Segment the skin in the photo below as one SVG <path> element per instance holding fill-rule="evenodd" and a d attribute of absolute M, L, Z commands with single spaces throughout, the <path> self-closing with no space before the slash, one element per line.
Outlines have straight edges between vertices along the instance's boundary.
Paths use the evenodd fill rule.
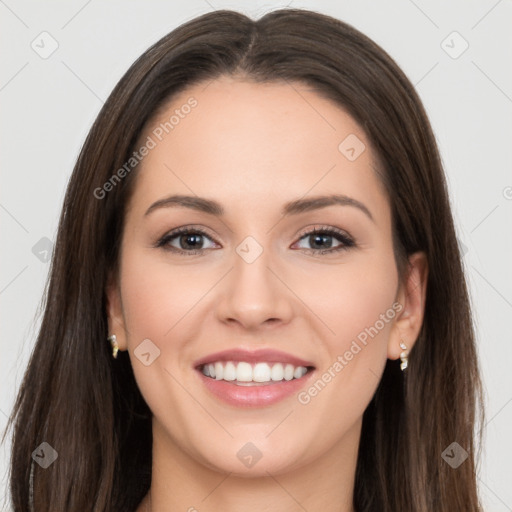
<path fill-rule="evenodd" d="M 150 493 L 142 502 L 137 512 L 186 510 L 215 511 L 264 510 L 270 512 L 293 512 L 301 510 L 352 511 L 353 488 L 362 416 L 377 387 L 387 359 L 399 359 L 401 339 L 411 349 L 419 333 L 423 319 L 428 268 L 423 252 L 410 256 L 410 273 L 400 283 L 392 246 L 390 203 L 374 169 L 375 157 L 364 131 L 343 109 L 301 84 L 255 84 L 238 77 L 223 77 L 208 84 L 198 84 L 179 94 L 147 128 L 140 141 L 145 141 L 155 127 L 193 96 L 199 103 L 143 160 L 126 216 L 120 256 L 119 279 L 111 278 L 107 286 L 109 330 L 117 335 L 120 350 L 128 350 L 138 385 L 153 414 L 153 475 Z M 276 348 L 314 362 L 319 379 L 365 328 L 372 326 L 396 301 L 403 307 L 307 405 L 299 402 L 295 394 L 274 405 L 249 409 L 225 404 L 207 391 L 193 368 L 194 360 L 225 348 Z M 287 202 L 308 196 L 342 193 L 365 204 L 374 220 L 356 207 L 336 205 L 283 217 L 280 209 Z M 163 235 L 180 226 L 202 227 L 209 235 L 198 242 L 203 254 L 187 256 L 154 246 Z M 222 218 L 182 207 L 159 208 L 144 216 L 150 205 L 172 194 L 195 195 L 218 201 L 226 209 Z M 306 233 L 315 227 L 336 227 L 354 239 L 357 246 L 328 254 L 321 251 L 343 245 L 334 235 L 318 245 Z M 349 134 L 355 134 L 367 147 L 355 161 L 349 161 L 337 147 Z M 248 235 L 263 247 L 262 255 L 249 264 L 235 250 Z M 147 338 L 159 348 L 161 355 L 146 367 L 133 352 Z M 261 451 L 261 459 L 249 469 L 237 458 L 237 451 L 249 441 Z M 187 240 L 177 236 L 168 245 L 190 251 Z"/>

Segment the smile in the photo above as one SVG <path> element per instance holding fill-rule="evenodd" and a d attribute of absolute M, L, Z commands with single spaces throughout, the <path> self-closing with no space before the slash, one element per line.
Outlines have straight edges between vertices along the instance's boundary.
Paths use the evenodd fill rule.
<path fill-rule="evenodd" d="M 308 383 L 315 374 L 315 367 L 307 367 L 287 365 L 276 363 L 271 366 L 267 363 L 258 363 L 253 365 L 243 361 L 237 363 L 233 362 L 227 362 L 211 364 L 195 369 L 208 394 L 226 404 L 240 408 L 268 407 L 300 392 Z M 275 381 L 272 376 L 276 377 Z"/>

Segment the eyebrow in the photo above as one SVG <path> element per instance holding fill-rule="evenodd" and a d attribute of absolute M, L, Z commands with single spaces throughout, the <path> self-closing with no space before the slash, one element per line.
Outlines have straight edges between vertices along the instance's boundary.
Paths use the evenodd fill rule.
<path fill-rule="evenodd" d="M 370 211 L 364 204 L 357 200 L 348 196 L 339 194 L 333 194 L 331 195 L 323 195 L 299 199 L 286 203 L 283 208 L 281 213 L 283 216 L 290 215 L 294 215 L 323 208 L 334 205 L 349 206 L 357 208 L 361 211 L 374 222 L 376 222 Z M 154 211 L 161 208 L 176 207 L 184 207 L 216 216 L 223 216 L 225 211 L 222 205 L 214 200 L 203 198 L 198 196 L 178 195 L 172 195 L 154 202 L 148 209 L 143 216 L 147 216 Z"/>

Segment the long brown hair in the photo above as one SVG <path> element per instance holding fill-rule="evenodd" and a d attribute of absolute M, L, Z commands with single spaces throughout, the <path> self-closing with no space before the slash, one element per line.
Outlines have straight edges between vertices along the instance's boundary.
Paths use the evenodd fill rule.
<path fill-rule="evenodd" d="M 399 361 L 388 361 L 381 382 L 364 415 L 356 472 L 354 507 L 359 512 L 480 511 L 476 480 L 476 442 L 473 429 L 484 410 L 468 293 L 438 148 L 422 103 L 407 77 L 383 49 L 350 25 L 320 13 L 298 9 L 280 9 L 254 20 L 234 11 L 223 10 L 205 14 L 182 25 L 154 44 L 131 66 L 110 95 L 90 131 L 71 176 L 64 202 L 45 296 L 42 324 L 6 430 L 13 426 L 10 491 L 15 512 L 38 511 L 94 512 L 134 510 L 150 487 L 151 473 L 151 414 L 137 386 L 126 351 L 113 361 L 108 342 L 105 289 L 108 275 L 117 268 L 126 203 L 133 188 L 137 166 L 99 200 L 94 194 L 130 157 L 147 122 L 179 92 L 191 85 L 229 74 L 259 82 L 302 82 L 344 108 L 363 128 L 380 162 L 379 175 L 385 184 L 392 210 L 394 246 L 400 277 L 404 275 L 406 256 L 422 249 L 427 254 L 429 270 L 424 321 L 419 337 L 410 354 L 406 378 L 398 367 Z M 44 470 L 31 454 L 45 441 L 58 453 L 57 461 Z M 456 470 L 441 455 L 455 441 L 470 455 Z"/>

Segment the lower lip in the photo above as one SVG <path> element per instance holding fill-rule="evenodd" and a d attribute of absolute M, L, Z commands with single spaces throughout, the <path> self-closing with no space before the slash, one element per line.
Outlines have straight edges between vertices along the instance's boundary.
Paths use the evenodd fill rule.
<path fill-rule="evenodd" d="M 245 386 L 236 384 L 232 381 L 217 380 L 206 376 L 200 370 L 196 370 L 204 384 L 211 393 L 225 402 L 238 407 L 258 407 L 272 405 L 300 391 L 307 383 L 315 372 L 311 370 L 302 377 L 298 379 L 293 379 L 289 381 L 283 380 L 268 384 Z"/>

